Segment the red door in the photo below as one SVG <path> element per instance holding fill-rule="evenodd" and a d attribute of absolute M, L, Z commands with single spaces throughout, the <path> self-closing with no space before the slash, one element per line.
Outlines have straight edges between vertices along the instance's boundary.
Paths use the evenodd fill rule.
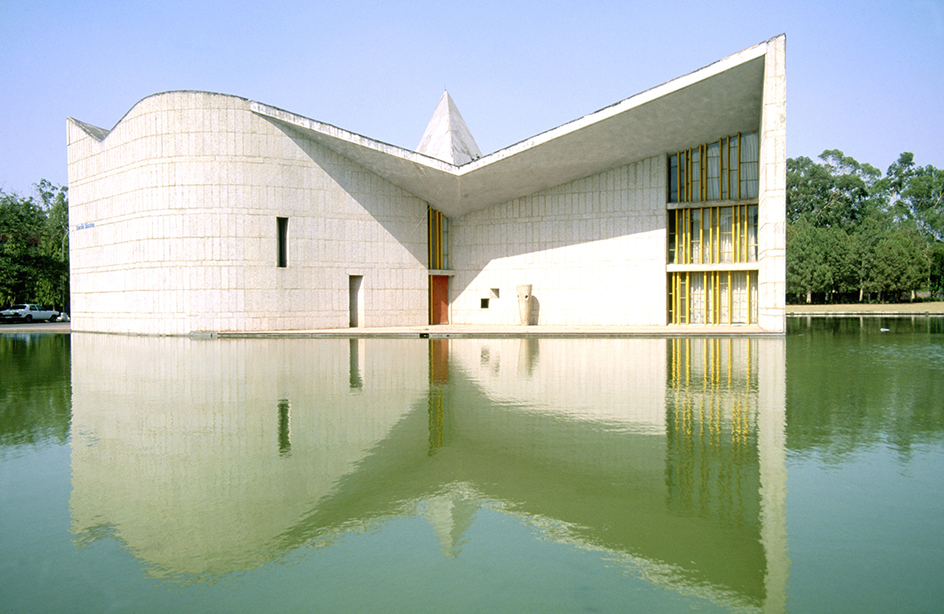
<path fill-rule="evenodd" d="M 448 309 L 448 276 L 430 276 L 430 324 L 449 324 Z"/>

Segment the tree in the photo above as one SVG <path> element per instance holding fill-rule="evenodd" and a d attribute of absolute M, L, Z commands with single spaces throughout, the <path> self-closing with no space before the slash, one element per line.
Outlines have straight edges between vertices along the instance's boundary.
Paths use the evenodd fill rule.
<path fill-rule="evenodd" d="M 45 258 L 39 273 L 37 292 L 38 301 L 45 304 L 57 305 L 60 309 L 68 310 L 69 300 L 69 229 L 67 187 L 54 185 L 43 178 L 36 186 L 46 217 L 46 226 L 41 251 Z"/>
<path fill-rule="evenodd" d="M 832 301 L 836 295 L 844 295 L 859 289 L 855 243 L 855 239 L 844 228 L 837 226 L 821 229 L 821 239 L 824 245 L 824 258 L 825 264 L 830 270 L 830 285 L 825 291 L 827 295 L 827 301 Z"/>
<path fill-rule="evenodd" d="M 929 290 L 934 294 L 940 296 L 944 295 L 944 242 L 938 242 L 931 245 L 927 251 L 929 266 Z"/>
<path fill-rule="evenodd" d="M 881 172 L 867 163 L 861 163 L 837 150 L 826 150 L 819 157 L 822 163 L 817 163 L 805 157 L 787 160 L 787 187 L 786 194 L 788 222 L 795 223 L 802 217 L 807 218 L 813 226 L 824 227 L 838 226 L 849 231 L 878 206 L 876 195 Z"/>
<path fill-rule="evenodd" d="M 788 293 L 803 295 L 810 301 L 813 294 L 823 294 L 827 301 L 858 289 L 860 301 L 876 293 L 881 301 L 925 288 L 944 292 L 944 184 L 944 171 L 931 166 L 917 166 L 910 152 L 902 153 L 884 176 L 869 164 L 861 163 L 837 150 L 826 150 L 819 157 L 819 163 L 804 157 L 787 160 L 787 222 L 788 226 L 787 279 Z"/>
<path fill-rule="evenodd" d="M 888 189 L 892 208 L 895 214 L 901 221 L 914 224 L 921 235 L 930 242 L 944 241 L 944 169 L 938 169 L 930 165 L 923 167 L 915 166 L 912 152 L 905 152 L 900 155 L 898 160 L 889 167 L 884 182 Z"/>
<path fill-rule="evenodd" d="M 46 254 L 57 258 L 61 261 L 67 262 L 69 253 L 69 229 L 67 187 L 55 185 L 44 179 L 35 185 L 47 217 L 47 229 L 44 244 Z"/>
<path fill-rule="evenodd" d="M 883 292 L 886 298 L 899 299 L 903 293 L 911 293 L 924 286 L 927 280 L 927 261 L 923 252 L 922 238 L 915 231 L 906 228 L 893 230 L 880 240 L 875 251 L 874 276 L 882 300 Z"/>
<path fill-rule="evenodd" d="M 859 291 L 859 301 L 861 302 L 866 299 L 866 295 L 875 292 L 880 292 L 882 288 L 875 272 L 876 253 L 880 242 L 883 238 L 888 228 L 886 220 L 878 215 L 873 215 L 863 221 L 856 229 L 853 235 L 852 243 L 854 266 L 854 273 Z"/>
<path fill-rule="evenodd" d="M 804 217 L 796 223 L 788 226 L 786 249 L 786 293 L 806 297 L 806 303 L 812 302 L 812 294 L 824 292 L 832 285 L 832 274 L 826 262 L 821 230 Z"/>
<path fill-rule="evenodd" d="M 21 197 L 14 193 L 8 194 L 0 191 L 0 303 L 31 302 L 54 305 L 61 309 L 68 307 L 68 210 L 67 189 L 42 180 L 36 186 L 39 202 L 32 197 Z"/>

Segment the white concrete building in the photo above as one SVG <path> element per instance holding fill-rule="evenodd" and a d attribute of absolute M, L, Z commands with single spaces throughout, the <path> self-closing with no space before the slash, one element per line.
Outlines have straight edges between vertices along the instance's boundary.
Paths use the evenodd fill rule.
<path fill-rule="evenodd" d="M 533 325 L 621 325 L 712 324 L 731 331 L 784 332 L 785 134 L 785 37 L 781 35 L 703 68 L 547 132 L 483 157 L 449 94 L 444 94 L 416 152 L 406 150 L 244 98 L 200 92 L 168 92 L 140 100 L 110 131 L 68 119 L 73 330 L 170 335 L 209 331 L 260 331 L 437 324 L 519 324 L 516 286 L 531 284 Z"/>

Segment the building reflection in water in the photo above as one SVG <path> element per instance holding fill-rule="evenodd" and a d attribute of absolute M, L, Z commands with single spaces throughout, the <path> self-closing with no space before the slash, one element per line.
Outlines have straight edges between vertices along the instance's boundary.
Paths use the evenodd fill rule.
<path fill-rule="evenodd" d="M 437 449 L 444 445 L 444 435 L 446 408 L 448 404 L 446 398 L 449 379 L 449 339 L 430 339 L 429 344 L 429 456 L 434 455 Z"/>
<path fill-rule="evenodd" d="M 279 454 L 284 457 L 291 455 L 290 416 L 290 402 L 286 399 L 281 399 L 278 403 L 278 415 L 279 425 L 278 429 L 279 443 Z"/>
<path fill-rule="evenodd" d="M 736 605 L 783 611 L 788 567 L 784 513 L 784 339 L 680 339 L 282 340 L 208 341 L 75 334 L 72 341 L 73 433 L 72 531 L 82 540 L 113 534 L 156 575 L 200 579 L 256 567 L 307 545 L 329 545 L 335 537 L 393 519 L 421 515 L 431 523 L 447 556 L 460 556 L 477 511 L 485 506 L 541 525 L 547 538 L 609 554 L 658 583 Z"/>

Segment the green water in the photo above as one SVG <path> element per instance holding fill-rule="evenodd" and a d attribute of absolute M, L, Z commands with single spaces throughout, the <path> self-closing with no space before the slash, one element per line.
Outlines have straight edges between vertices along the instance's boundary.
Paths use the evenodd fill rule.
<path fill-rule="evenodd" d="M 835 612 L 942 611 L 944 555 L 944 319 L 791 319 L 786 339 L 199 340 L 75 334 L 71 336 L 0 334 L 0 612 L 613 612 L 744 611 Z"/>

